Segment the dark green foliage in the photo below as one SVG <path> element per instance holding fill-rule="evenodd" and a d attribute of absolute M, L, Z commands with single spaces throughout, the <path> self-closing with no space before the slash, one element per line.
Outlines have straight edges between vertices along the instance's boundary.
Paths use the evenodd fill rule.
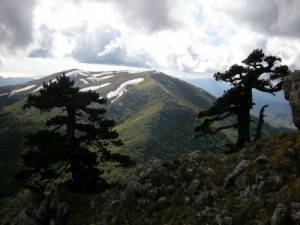
<path fill-rule="evenodd" d="M 274 56 L 267 56 L 260 50 L 254 50 L 246 59 L 241 62 L 245 65 L 232 65 L 229 70 L 223 73 L 217 72 L 213 77 L 218 81 L 230 82 L 233 87 L 223 94 L 224 95 L 217 99 L 212 107 L 205 111 L 201 111 L 198 115 L 200 119 L 204 118 L 201 124 L 196 127 L 197 136 L 202 136 L 208 134 L 214 134 L 222 130 L 230 128 L 237 129 L 238 137 L 236 145 L 238 148 L 243 147 L 245 143 L 251 141 L 250 128 L 250 121 L 251 123 L 250 111 L 255 103 L 253 101 L 252 90 L 256 89 L 260 91 L 273 94 L 278 91 L 282 90 L 282 79 L 289 74 L 289 70 L 287 66 L 276 66 L 276 63 L 282 59 Z M 218 128 L 212 126 L 214 122 L 220 121 L 233 116 L 237 118 L 231 123 L 217 127 Z M 257 131 L 260 132 L 262 123 Z M 258 133 L 255 137 L 259 137 Z"/>
<path fill-rule="evenodd" d="M 60 113 L 53 117 L 47 120 L 45 124 L 48 129 L 39 130 L 27 136 L 22 157 L 26 169 L 19 173 L 19 177 L 27 179 L 27 185 L 31 190 L 40 192 L 45 190 L 50 181 L 61 179 L 67 180 L 70 188 L 74 191 L 81 193 L 95 192 L 100 188 L 105 187 L 106 182 L 101 177 L 102 171 L 98 168 L 99 162 L 116 161 L 125 166 L 133 164 L 129 157 L 108 151 L 107 146 L 111 143 L 117 146 L 121 146 L 122 142 L 118 138 L 118 134 L 113 128 L 116 123 L 112 120 L 106 119 L 104 115 L 106 110 L 98 107 L 105 103 L 105 99 L 99 98 L 99 94 L 94 92 L 79 92 L 79 88 L 74 87 L 74 82 L 64 75 L 57 77 L 57 82 L 44 83 L 39 95 L 34 95 L 30 94 L 24 108 L 34 107 L 38 109 L 42 112 L 60 109 Z M 72 178 L 67 179 L 68 176 Z"/>

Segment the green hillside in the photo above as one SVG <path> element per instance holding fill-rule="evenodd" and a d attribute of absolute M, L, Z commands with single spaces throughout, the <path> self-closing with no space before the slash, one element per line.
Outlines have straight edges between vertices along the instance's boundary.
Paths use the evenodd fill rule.
<path fill-rule="evenodd" d="M 234 140 L 235 136 L 234 132 L 229 130 L 223 132 L 218 135 L 195 139 L 193 130 L 197 122 L 197 113 L 201 110 L 206 109 L 213 103 L 214 99 L 210 94 L 185 82 L 156 71 L 134 72 L 128 71 L 86 72 L 79 70 L 71 70 L 66 72 L 80 89 L 90 88 L 98 92 L 100 96 L 107 97 L 109 93 L 121 94 L 108 99 L 107 110 L 107 117 L 114 119 L 117 123 L 117 130 L 124 143 L 124 147 L 115 150 L 130 154 L 137 162 L 148 163 L 155 158 L 159 158 L 168 160 L 198 150 L 204 153 L 213 153 L 222 152 L 224 144 Z M 29 93 L 37 93 L 43 82 L 54 81 L 56 76 L 62 73 L 57 73 L 44 78 L 15 86 L 0 87 L 0 98 L 2 107 L 0 113 L 0 168 L 2 172 L 0 176 L 0 198 L 15 192 L 22 184 L 16 183 L 13 176 L 22 166 L 19 156 L 22 150 L 22 143 L 26 134 L 43 127 L 44 122 L 56 112 L 41 113 L 33 109 L 23 110 L 22 108 Z M 265 126 L 265 136 L 278 131 L 270 126 Z M 116 91 L 123 87 L 125 92 Z"/>

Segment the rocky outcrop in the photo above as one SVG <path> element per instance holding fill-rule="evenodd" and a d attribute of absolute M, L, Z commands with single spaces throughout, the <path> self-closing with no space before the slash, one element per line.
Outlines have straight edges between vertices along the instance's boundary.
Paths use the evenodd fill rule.
<path fill-rule="evenodd" d="M 285 135 L 271 139 L 267 142 L 260 141 L 255 144 L 248 143 L 240 152 L 230 155 L 203 155 L 199 150 L 173 161 L 154 160 L 148 167 L 139 165 L 134 173 L 104 192 L 91 196 L 80 196 L 61 190 L 50 195 L 44 199 L 40 199 L 33 201 L 24 208 L 15 219 L 14 225 L 45 225 L 65 225 L 93 224 L 97 225 L 128 224 L 191 224 L 232 225 L 236 224 L 271 225 L 300 225 L 300 196 L 299 192 L 300 178 L 300 166 L 299 162 L 300 148 L 300 135 L 296 132 L 293 136 Z M 91 216 L 85 218 L 85 214 Z"/>
<path fill-rule="evenodd" d="M 285 96 L 285 97 L 289 102 L 292 110 L 293 118 L 294 123 L 296 127 L 300 130 L 300 71 L 298 70 L 296 70 L 288 76 L 283 79 L 283 88 Z"/>
<path fill-rule="evenodd" d="M 252 164 L 251 163 L 251 162 L 247 160 L 242 160 L 237 166 L 232 173 L 231 173 L 227 176 L 225 180 L 224 187 L 227 188 L 234 182 L 237 187 L 237 188 L 242 189 L 245 187 L 246 187 L 246 182 L 244 176 L 240 176 L 243 171 Z M 241 186 L 243 187 L 240 187 Z"/>
<path fill-rule="evenodd" d="M 271 225 L 281 225 L 292 224 L 291 218 L 289 216 L 287 207 L 283 204 L 278 204 L 277 207 L 274 212 L 271 218 Z"/>
<path fill-rule="evenodd" d="M 14 225 L 39 225 L 43 224 L 64 225 L 66 221 L 66 219 L 69 215 L 70 210 L 69 208 L 69 204 L 61 200 L 60 195 L 65 191 L 61 190 L 60 191 L 56 191 L 44 198 L 41 196 L 35 194 L 27 203 L 23 210 L 14 219 L 11 224 Z"/>

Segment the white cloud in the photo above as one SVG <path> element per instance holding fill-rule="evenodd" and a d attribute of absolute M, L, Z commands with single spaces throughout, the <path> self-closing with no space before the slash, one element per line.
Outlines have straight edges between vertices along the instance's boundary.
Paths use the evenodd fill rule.
<path fill-rule="evenodd" d="M 0 5 L 0 10 L 4 11 L 3 6 L 12 5 L 15 10 L 28 18 L 21 30 L 17 31 L 19 25 L 13 21 L 19 21 L 21 17 L 16 14 L 6 17 L 0 15 L 0 34 L 5 34 L 0 37 L 0 49 L 7 55 L 16 56 L 16 49 L 24 52 L 17 52 L 19 57 L 28 56 L 42 58 L 50 57 L 64 61 L 66 57 L 72 57 L 80 62 L 89 63 L 101 63 L 119 65 L 134 66 L 178 71 L 195 72 L 210 75 L 218 71 L 223 71 L 233 64 L 241 62 L 253 49 L 260 48 L 269 54 L 273 54 L 282 58 L 283 62 L 294 68 L 299 68 L 300 28 L 299 0 L 267 0 L 263 1 L 247 0 L 242 1 L 234 0 L 216 0 L 212 1 L 194 0 L 96 0 L 67 0 L 63 2 L 59 0 L 24 0 L 19 6 L 16 0 L 3 0 L 5 4 Z M 17 38 L 18 32 L 24 33 L 24 39 Z M 5 38 L 9 32 L 13 34 L 14 39 Z M 0 71 L 6 68 L 3 63 Z"/>
<path fill-rule="evenodd" d="M 268 40 L 267 45 L 268 53 L 274 55 L 280 56 L 283 62 L 287 64 L 290 68 L 291 70 L 300 69 L 300 39 L 296 38 L 288 37 L 285 38 L 281 37 L 273 37 Z"/>

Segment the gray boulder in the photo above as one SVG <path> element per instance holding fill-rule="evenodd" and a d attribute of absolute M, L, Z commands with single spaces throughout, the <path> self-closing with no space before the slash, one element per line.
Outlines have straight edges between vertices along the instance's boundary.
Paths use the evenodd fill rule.
<path fill-rule="evenodd" d="M 152 165 L 153 168 L 156 169 L 160 169 L 162 167 L 163 161 L 160 159 L 154 159 Z"/>
<path fill-rule="evenodd" d="M 196 150 L 196 151 L 189 153 L 188 156 L 189 160 L 195 160 L 201 158 L 202 153 L 201 152 L 200 150 Z"/>
<path fill-rule="evenodd" d="M 219 215 L 218 214 L 215 218 L 215 222 L 219 225 L 233 225 L 233 221 L 232 217 L 223 217 Z"/>
<path fill-rule="evenodd" d="M 187 190 L 187 194 L 192 195 L 196 193 L 197 192 L 200 185 L 200 181 L 198 179 L 194 179 L 196 180 L 193 180 Z"/>
<path fill-rule="evenodd" d="M 225 179 L 224 187 L 227 188 L 229 187 L 240 174 L 242 174 L 243 171 L 251 165 L 251 161 L 247 160 L 242 160 L 236 167 L 233 172 L 228 175 Z"/>
<path fill-rule="evenodd" d="M 295 224 L 300 224 L 300 202 L 293 202 L 289 205 L 291 205 L 291 216 Z"/>
<path fill-rule="evenodd" d="M 210 192 L 206 191 L 207 192 L 201 192 L 201 194 L 197 197 L 195 202 L 197 203 L 195 204 L 202 205 L 207 204 L 210 198 Z"/>
<path fill-rule="evenodd" d="M 271 225 L 282 225 L 289 224 L 286 222 L 290 222 L 287 220 L 289 220 L 288 215 L 288 211 L 286 206 L 282 204 L 277 204 L 277 207 L 274 212 L 271 218 Z"/>
<path fill-rule="evenodd" d="M 247 186 L 248 182 L 247 181 L 247 177 L 244 175 L 240 175 L 234 179 L 234 183 L 236 188 L 239 190 L 244 190 Z"/>
<path fill-rule="evenodd" d="M 269 162 L 269 158 L 268 157 L 264 155 L 260 155 L 255 161 L 254 159 L 254 163 L 259 163 L 264 164 Z"/>

